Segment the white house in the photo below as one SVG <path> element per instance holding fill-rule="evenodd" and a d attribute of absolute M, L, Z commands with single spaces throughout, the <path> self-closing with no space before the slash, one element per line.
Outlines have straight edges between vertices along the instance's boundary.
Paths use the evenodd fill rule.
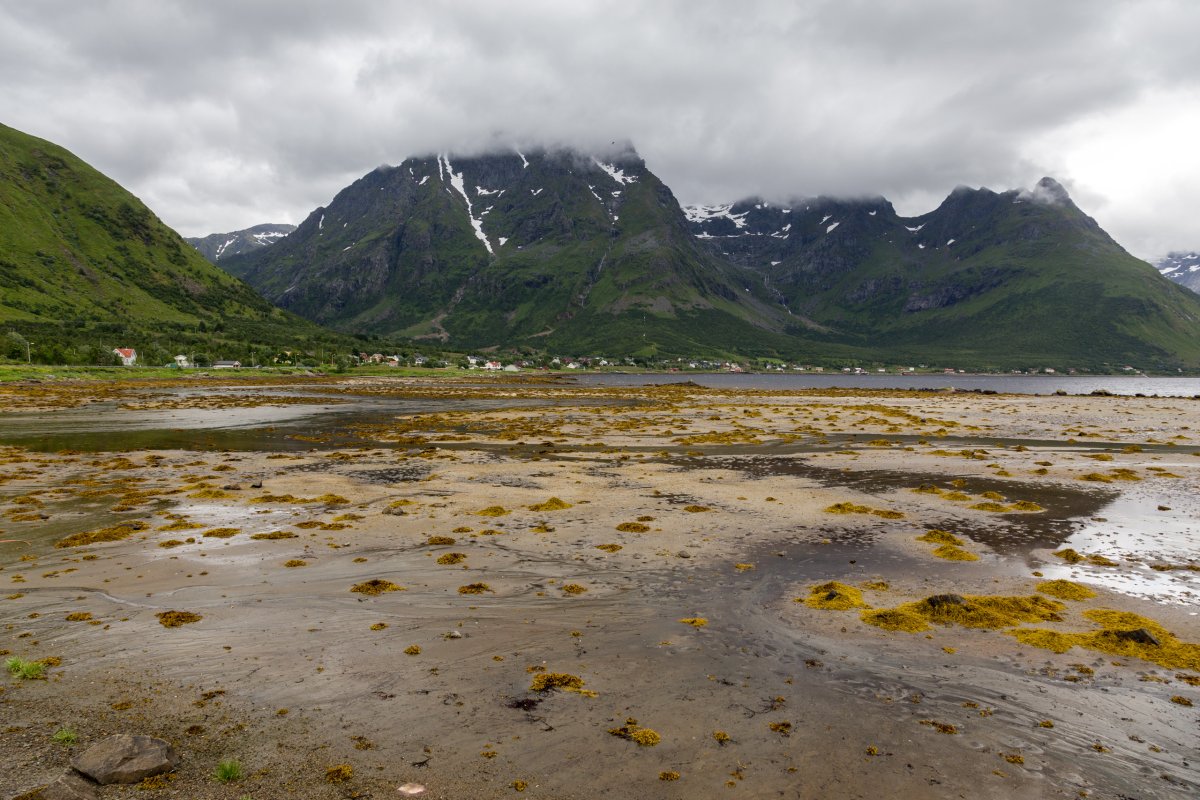
<path fill-rule="evenodd" d="M 176 355 L 173 360 L 176 367 L 181 369 L 190 367 L 191 365 L 186 355 Z"/>
<path fill-rule="evenodd" d="M 121 359 L 123 366 L 132 366 L 136 363 L 137 357 L 136 351 L 131 348 L 116 348 L 112 351 L 113 354 Z"/>

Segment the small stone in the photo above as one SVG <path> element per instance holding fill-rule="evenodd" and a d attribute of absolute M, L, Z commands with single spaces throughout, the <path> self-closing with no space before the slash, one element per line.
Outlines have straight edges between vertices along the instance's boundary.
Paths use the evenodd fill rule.
<path fill-rule="evenodd" d="M 1154 635 L 1144 628 L 1137 628 L 1139 629 L 1113 631 L 1113 635 L 1119 639 L 1145 645 L 1158 646 L 1162 643 Z"/>
<path fill-rule="evenodd" d="M 686 551 L 682 551 L 682 550 L 677 553 L 677 557 L 684 559 L 688 559 L 692 558 L 691 554 Z"/>
<path fill-rule="evenodd" d="M 931 596 L 927 600 L 928 605 L 934 609 L 945 606 L 962 606 L 966 605 L 966 601 L 962 596 L 955 594 L 943 594 Z"/>
<path fill-rule="evenodd" d="M 116 783 L 125 784 L 134 784 L 147 777 L 171 771 L 178 765 L 179 759 L 170 743 L 154 737 L 120 734 L 108 737 L 70 761 L 73 768 L 103 785 Z"/>

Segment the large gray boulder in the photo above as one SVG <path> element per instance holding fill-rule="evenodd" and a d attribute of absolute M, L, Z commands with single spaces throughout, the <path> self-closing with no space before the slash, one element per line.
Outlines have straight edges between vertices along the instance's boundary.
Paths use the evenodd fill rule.
<path fill-rule="evenodd" d="M 72 767 L 101 784 L 134 784 L 147 777 L 170 771 L 178 765 L 179 759 L 170 743 L 154 737 L 120 734 L 108 737 L 71 760 Z"/>

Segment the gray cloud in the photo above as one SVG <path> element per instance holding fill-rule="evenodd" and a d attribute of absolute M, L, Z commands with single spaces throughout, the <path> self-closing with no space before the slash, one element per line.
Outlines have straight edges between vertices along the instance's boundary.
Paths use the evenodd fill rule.
<path fill-rule="evenodd" d="M 1055 174 L 1117 238 L 1139 255 L 1200 244 L 1193 211 L 1200 203 L 1200 161 L 1161 152 L 1140 177 L 1118 168 L 1125 135 L 1130 154 L 1141 147 L 1137 126 L 1105 122 L 1134 118 L 1145 103 L 1157 111 L 1149 126 L 1172 126 L 1171 97 L 1184 109 L 1200 97 L 1200 73 L 1193 59 L 1200 5 L 1177 2 L 965 2 L 954 0 L 720 3 L 716 2 L 428 2 L 420 4 L 158 0 L 93 2 L 0 0 L 0 104 L 7 124 L 63 144 L 137 193 L 168 222 L 190 236 L 268 221 L 297 221 L 355 178 L 381 163 L 436 150 L 473 150 L 500 142 L 566 142 L 588 147 L 628 138 L 684 202 L 715 202 L 749 195 L 884 194 L 910 214 L 930 209 L 955 185 L 1030 186 L 1044 174 Z M 1171 206 L 1151 215 L 1134 198 L 1168 197 Z"/>

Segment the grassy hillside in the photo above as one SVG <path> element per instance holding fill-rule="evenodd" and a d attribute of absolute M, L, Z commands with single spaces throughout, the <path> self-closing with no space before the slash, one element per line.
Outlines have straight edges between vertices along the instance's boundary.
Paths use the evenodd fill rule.
<path fill-rule="evenodd" d="M 205 347 L 221 356 L 243 350 L 250 343 L 272 347 L 309 346 L 329 337 L 317 326 L 271 306 L 248 286 L 209 263 L 127 191 L 62 148 L 0 124 L 0 330 L 16 331 L 46 347 L 52 342 L 64 348 L 88 345 L 145 347 L 156 342 L 166 349 Z"/>

